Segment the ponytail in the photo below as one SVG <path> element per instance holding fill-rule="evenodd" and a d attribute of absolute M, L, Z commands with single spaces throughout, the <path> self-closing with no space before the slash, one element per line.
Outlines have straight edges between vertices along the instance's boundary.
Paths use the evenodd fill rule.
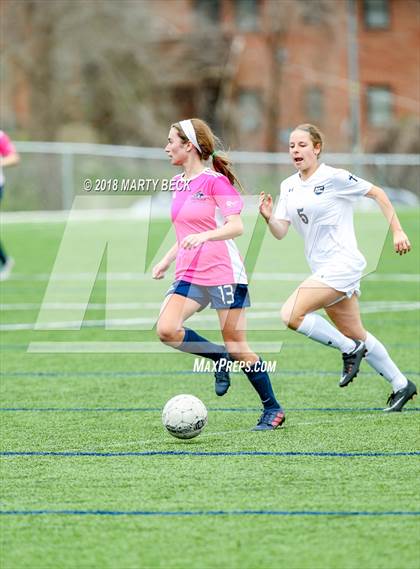
<path fill-rule="evenodd" d="M 227 177 L 232 185 L 236 184 L 241 191 L 245 192 L 243 187 L 241 183 L 235 174 L 232 169 L 232 163 L 228 157 L 226 153 L 219 151 L 213 151 L 211 155 L 212 157 L 212 163 L 214 170 L 222 174 Z"/>
<path fill-rule="evenodd" d="M 216 147 L 222 147 L 221 141 L 215 135 L 208 124 L 204 121 L 194 117 L 191 121 L 193 125 L 197 140 L 201 153 L 197 150 L 200 155 L 201 159 L 205 161 L 211 158 L 213 169 L 227 177 L 232 185 L 236 184 L 239 189 L 244 193 L 246 193 L 241 183 L 235 174 L 232 169 L 232 163 L 227 154 L 221 150 L 217 150 Z M 180 137 L 184 142 L 188 142 L 189 139 L 178 122 L 172 125 L 177 131 Z"/>

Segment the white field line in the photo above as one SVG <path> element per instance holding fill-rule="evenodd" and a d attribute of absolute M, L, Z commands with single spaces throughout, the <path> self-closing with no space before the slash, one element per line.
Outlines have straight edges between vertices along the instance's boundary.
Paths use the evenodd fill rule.
<path fill-rule="evenodd" d="M 199 448 L 197 449 L 187 441 L 183 443 L 179 440 L 175 441 L 168 432 L 167 434 L 162 426 L 164 441 L 161 434 L 145 439 L 124 440 L 113 443 L 107 443 L 107 449 L 87 448 L 68 448 L 62 449 L 62 452 L 108 452 L 111 448 L 113 452 L 134 452 L 140 447 L 151 445 L 155 447 L 149 450 L 183 450 L 187 451 L 202 450 Z M 263 436 L 265 442 L 267 437 L 281 437 L 283 432 L 297 427 L 319 425 L 337 424 L 338 420 L 352 422 L 354 421 L 354 414 L 345 415 L 340 413 L 340 418 L 332 418 L 323 420 L 318 417 L 311 421 L 295 421 L 288 416 L 286 408 L 286 424 L 275 431 L 270 431 L 265 434 L 257 433 L 254 437 Z M 240 433 L 253 433 L 252 429 L 255 423 L 251 420 L 257 420 L 259 411 L 256 411 L 254 415 L 250 413 L 250 423 L 249 428 L 241 429 L 235 429 L 220 431 L 207 431 L 206 429 L 199 435 L 199 439 L 215 437 L 223 437 L 231 435 L 235 436 Z M 377 420 L 378 416 L 386 417 L 386 414 L 381 415 L 377 412 L 369 413 L 363 412 L 363 420 L 373 419 Z M 173 441 L 174 449 L 158 449 L 155 445 L 167 444 Z M 328 452 L 328 449 L 319 449 L 319 452 Z M 353 452 L 361 452 L 361 449 L 354 449 Z"/>
<path fill-rule="evenodd" d="M 176 441 L 167 433 L 162 425 L 164 440 L 160 434 L 146 439 L 139 439 L 120 441 L 113 443 L 107 443 L 106 449 L 88 448 L 68 448 L 62 449 L 62 452 L 108 452 L 111 448 L 113 452 L 135 452 L 137 448 L 151 445 L 155 446 L 151 450 L 161 451 L 155 445 L 168 444 L 168 442 L 173 442 L 175 448 L 171 449 L 166 448 L 163 450 L 183 450 L 187 451 L 202 450 L 199 448 L 197 449 L 186 441 L 183 444 L 179 439 Z M 266 433 L 266 435 L 259 433 L 254 436 L 281 437 L 283 432 L 297 427 L 311 425 L 318 425 L 337 424 L 338 419 L 330 419 L 322 420 L 317 417 L 312 421 L 296 421 L 287 416 L 287 408 L 286 410 L 286 424 L 278 429 Z M 207 431 L 206 429 L 199 435 L 199 439 L 215 437 L 223 437 L 231 435 L 235 436 L 240 433 L 253 433 L 252 429 L 255 424 L 252 420 L 256 421 L 260 412 L 256 410 L 255 415 L 250 413 L 250 424 L 248 428 L 219 431 Z M 378 418 L 378 413 L 363 413 L 363 418 L 369 419 Z M 339 420 L 348 420 L 354 421 L 354 414 L 345 415 L 341 414 Z"/>
<path fill-rule="evenodd" d="M 170 198 L 159 206 L 153 208 L 153 216 L 148 208 L 139 203 L 141 199 L 139 195 L 133 204 L 132 198 L 128 207 L 121 207 L 123 198 L 127 199 L 128 195 L 119 194 L 113 198 L 119 200 L 119 207 L 111 209 L 108 204 L 104 209 L 78 209 L 51 211 L 18 211 L 2 212 L 0 218 L 1 224 L 66 223 L 71 215 L 72 220 L 82 221 L 87 223 L 109 221 L 133 221 L 147 219 L 168 219 L 169 203 Z M 244 196 L 244 209 L 241 216 L 256 219 L 257 213 L 256 207 L 258 199 L 257 195 Z M 376 212 L 376 208 L 371 208 L 368 200 L 355 204 L 355 209 L 362 212 L 371 210 Z M 415 203 L 411 203 L 401 207 L 401 210 L 412 211 L 418 204 L 413 193 L 408 192 Z M 418 165 L 418 155 L 410 155 L 410 164 Z M 400 164 L 404 162 L 403 157 L 407 155 L 397 155 Z M 256 156 L 251 153 L 251 159 L 255 164 Z M 279 163 L 278 153 L 275 157 L 275 163 Z M 245 154 L 237 160 L 246 160 Z M 150 199 L 151 193 L 145 195 Z M 389 154 L 386 158 L 390 162 Z M 263 163 L 268 163 L 265 158 Z M 343 161 L 342 155 L 339 160 Z M 92 191 L 90 197 L 94 196 Z"/>
<path fill-rule="evenodd" d="M 151 310 L 159 310 L 163 302 L 138 302 L 116 303 L 89 303 L 87 307 L 85 303 L 64 302 L 54 303 L 47 302 L 42 304 L 38 303 L 10 303 L 0 304 L 0 310 L 6 311 L 25 310 L 38 310 L 41 308 L 51 310 L 76 310 L 88 308 L 90 310 L 101 310 L 105 309 L 110 310 L 128 310 L 130 311 L 134 309 Z"/>
<path fill-rule="evenodd" d="M 274 431 L 266 433 L 268 437 L 276 437 L 281 436 L 283 431 L 292 429 L 296 427 L 305 426 L 337 424 L 338 420 L 337 418 L 320 419 L 319 416 L 312 420 L 298 421 L 291 419 L 287 414 L 287 407 L 286 410 L 286 425 Z M 162 441 L 162 436 L 157 436 L 143 440 L 131 440 L 108 444 L 106 448 L 121 449 L 125 450 L 129 447 L 135 447 L 152 444 L 161 444 L 167 441 Z M 239 433 L 251 433 L 254 425 L 250 422 L 250 427 L 245 429 L 234 429 L 214 432 L 205 430 L 199 435 L 199 439 L 231 435 L 236 435 Z M 373 419 L 377 420 L 378 416 L 386 417 L 386 414 L 381 415 L 377 412 L 367 413 L 363 411 L 363 420 Z M 350 422 L 354 422 L 354 414 L 347 415 L 341 414 L 339 421 L 344 420 Z M 257 420 L 259 411 L 255 411 L 255 416 L 250 413 L 249 416 Z M 195 450 L 187 444 L 181 449 L 183 450 Z M 79 452 L 81 449 L 70 449 L 74 452 Z M 360 452 L 360 449 L 354 449 L 354 452 Z M 176 450 L 181 450 L 178 446 L 178 444 Z M 324 450 L 320 448 L 320 453 Z M 260 434 L 255 436 L 262 436 Z"/>
<path fill-rule="evenodd" d="M 43 322 L 38 324 L 34 322 L 0 324 L 0 331 L 37 330 L 78 330 L 82 327 L 80 320 L 69 321 Z M 360 303 L 362 313 L 394 312 L 413 311 L 420 309 L 420 301 L 368 301 L 370 302 Z M 83 320 L 83 328 L 111 327 L 119 327 L 126 326 L 130 327 L 143 326 L 147 325 L 151 327 L 157 322 L 157 314 L 152 317 L 127 318 L 87 320 Z M 267 311 L 252 310 L 252 308 L 247 311 L 247 320 L 259 320 L 280 321 L 279 314 L 271 310 Z M 216 315 L 211 313 L 209 314 L 197 314 L 194 320 L 197 323 L 212 323 L 216 321 Z M 275 308 L 281 308 L 279 303 Z"/>
<path fill-rule="evenodd" d="M 398 273 L 380 274 L 372 273 L 362 277 L 362 280 L 385 282 L 420 282 L 420 274 L 412 273 Z M 297 280 L 299 281 L 309 277 L 309 273 L 255 273 L 250 276 L 250 280 L 268 281 L 272 280 L 281 281 L 292 281 Z"/>
<path fill-rule="evenodd" d="M 84 309 L 93 310 L 122 311 L 123 310 L 131 311 L 136 309 L 145 310 L 159 310 L 162 305 L 162 302 L 137 302 L 115 303 L 85 303 L 64 302 L 50 303 L 47 302 L 42 304 L 38 303 L 6 303 L 0 304 L 0 311 L 15 311 L 38 310 L 42 307 L 43 309 L 63 311 L 66 310 L 82 310 Z M 361 311 L 366 313 L 379 311 L 380 309 L 393 311 L 404 310 L 413 310 L 420 307 L 420 302 L 414 301 L 400 301 L 385 300 L 381 301 L 360 301 Z M 255 309 L 280 309 L 283 303 L 286 299 L 275 302 L 252 302 L 252 306 L 247 311 L 248 316 L 255 318 Z M 272 313 L 268 313 L 272 316 Z"/>
<path fill-rule="evenodd" d="M 311 425 L 317 425 L 337 424 L 338 419 L 333 418 L 323 420 L 318 418 L 318 417 L 311 421 L 296 421 L 292 419 L 286 420 L 286 424 L 273 432 L 273 431 L 268 432 L 268 436 L 281 436 L 282 431 L 297 427 Z M 210 432 L 205 431 L 199 435 L 200 439 L 214 437 L 230 435 L 235 435 L 238 433 L 248 433 L 252 432 L 252 424 L 248 429 L 234 429 L 226 431 Z M 117 445 L 123 448 L 127 445 L 145 445 L 157 442 L 162 442 L 161 436 L 147 440 L 129 441 Z M 364 412 L 362 417 L 368 419 L 376 419 L 380 416 L 377 412 L 367 413 Z M 341 414 L 340 417 L 340 421 L 343 420 L 354 421 L 354 415 L 352 414 L 347 415 Z M 258 411 L 255 412 L 255 418 L 258 414 Z M 186 447 L 185 450 L 193 450 Z M 287 407 L 286 410 L 286 417 L 288 417 L 287 412 Z M 355 450 L 352 452 L 359 452 L 361 451 Z M 384 418 L 387 414 L 383 414 Z"/>
<path fill-rule="evenodd" d="M 154 282 L 150 273 L 134 273 L 128 272 L 126 273 L 101 273 L 97 274 L 91 273 L 65 273 L 59 274 L 51 273 L 35 273 L 31 274 L 19 273 L 12 273 L 8 281 L 25 281 L 29 282 L 38 281 L 90 281 L 94 280 L 99 281 L 147 281 Z M 308 277 L 310 273 L 284 273 L 278 272 L 266 273 L 258 272 L 250 275 L 250 280 L 265 281 L 302 281 Z M 398 273 L 380 274 L 372 273 L 363 278 L 370 281 L 389 282 L 420 282 L 420 274 L 416 273 Z"/>
<path fill-rule="evenodd" d="M 148 219 L 168 219 L 168 212 L 166 208 L 163 208 L 159 211 L 154 211 L 152 217 L 148 208 L 141 209 L 141 208 L 133 207 L 129 208 L 85 210 L 40 211 L 6 212 L 1 213 L 0 220 L 2 225 L 11 224 L 36 224 L 40 223 L 44 224 L 49 223 L 67 223 L 70 217 L 72 221 L 86 222 L 86 223 L 102 221 L 132 221 Z"/>
<path fill-rule="evenodd" d="M 173 349 L 157 341 L 153 342 L 132 342 L 104 341 L 68 342 L 31 342 L 26 350 L 30 353 L 63 353 L 67 354 L 72 353 L 144 353 L 148 354 L 157 353 L 166 353 L 164 354 L 174 353 Z M 254 342 L 253 346 L 258 352 L 279 353 L 284 342 Z"/>

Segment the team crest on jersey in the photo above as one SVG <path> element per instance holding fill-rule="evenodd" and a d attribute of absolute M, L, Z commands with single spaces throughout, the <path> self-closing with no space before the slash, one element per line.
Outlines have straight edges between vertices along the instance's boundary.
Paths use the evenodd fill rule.
<path fill-rule="evenodd" d="M 324 184 L 319 186 L 315 186 L 314 188 L 314 192 L 317 196 L 318 195 L 322 194 L 325 188 Z"/>
<path fill-rule="evenodd" d="M 192 197 L 193 199 L 202 200 L 208 199 L 207 198 L 207 196 L 200 190 L 193 194 Z"/>

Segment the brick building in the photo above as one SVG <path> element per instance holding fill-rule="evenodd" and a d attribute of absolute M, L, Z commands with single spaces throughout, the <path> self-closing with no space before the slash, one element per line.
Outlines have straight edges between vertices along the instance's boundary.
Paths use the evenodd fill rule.
<path fill-rule="evenodd" d="M 298 123 L 313 122 L 324 131 L 330 151 L 373 150 L 390 126 L 419 124 L 420 104 L 420 0 L 144 0 L 113 2 L 98 0 L 82 3 L 76 11 L 71 0 L 46 4 L 40 0 L 24 3 L 0 0 L 0 7 L 8 18 L 3 32 L 13 31 L 10 41 L 16 49 L 5 49 L 2 89 L 2 124 L 20 137 L 63 141 L 67 126 L 80 125 L 74 139 L 122 144 L 161 145 L 171 120 L 193 116 L 206 118 L 231 148 L 262 151 L 285 151 L 290 129 Z M 92 137 L 85 136 L 83 128 L 89 128 Z M 393 151 L 407 151 L 400 144 Z"/>
<path fill-rule="evenodd" d="M 253 150 L 285 150 L 289 129 L 300 122 L 314 122 L 325 132 L 331 150 L 346 151 L 357 148 L 372 149 L 387 127 L 405 120 L 419 121 L 420 111 L 420 2 L 416 0 L 162 0 L 166 14 L 174 12 L 174 24 L 182 26 L 182 34 L 188 34 L 201 25 L 213 26 L 227 46 L 225 67 L 203 87 L 214 93 L 203 110 L 193 94 L 193 84 L 185 85 L 178 100 L 180 113 L 186 116 L 204 112 L 213 123 L 218 119 L 220 128 L 227 131 L 232 147 Z M 360 134 L 352 132 L 359 125 Z"/>

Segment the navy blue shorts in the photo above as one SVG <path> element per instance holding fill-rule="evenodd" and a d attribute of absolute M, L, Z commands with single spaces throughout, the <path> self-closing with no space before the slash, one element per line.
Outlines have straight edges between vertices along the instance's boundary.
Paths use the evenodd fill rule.
<path fill-rule="evenodd" d="M 248 290 L 248 285 L 244 284 L 228 284 L 216 286 L 206 286 L 198 285 L 182 280 L 174 282 L 168 290 L 166 296 L 173 294 L 177 294 L 194 300 L 200 304 L 202 311 L 209 303 L 211 308 L 218 309 L 232 309 L 250 307 L 250 300 Z"/>

